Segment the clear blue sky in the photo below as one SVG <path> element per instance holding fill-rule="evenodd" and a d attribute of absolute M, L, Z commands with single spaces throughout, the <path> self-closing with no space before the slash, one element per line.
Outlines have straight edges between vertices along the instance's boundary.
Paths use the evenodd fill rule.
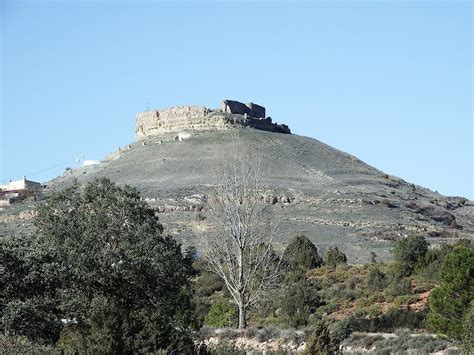
<path fill-rule="evenodd" d="M 221 99 L 227 98 L 264 104 L 275 121 L 288 124 L 294 133 L 312 137 L 352 154 L 381 170 L 448 195 L 460 195 L 473 199 L 472 6 L 470 1 L 413 1 L 242 2 L 62 1 L 1 1 L 1 180 L 21 178 L 25 174 L 31 179 L 45 181 L 60 173 L 83 153 L 86 159 L 100 159 L 113 150 L 134 140 L 135 113 L 148 107 L 165 107 L 182 104 L 199 104 L 218 108 Z"/>

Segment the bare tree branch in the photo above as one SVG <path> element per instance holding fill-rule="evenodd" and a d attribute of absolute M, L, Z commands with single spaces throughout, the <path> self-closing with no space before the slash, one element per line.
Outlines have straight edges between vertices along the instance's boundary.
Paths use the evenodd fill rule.
<path fill-rule="evenodd" d="M 215 273 L 222 278 L 233 299 L 239 307 L 239 328 L 246 328 L 246 313 L 249 308 L 256 305 L 276 282 L 279 275 L 279 258 L 271 247 L 275 230 L 271 225 L 272 221 L 263 198 L 265 190 L 263 184 L 263 158 L 260 151 L 252 151 L 239 144 L 238 137 L 232 136 L 232 152 L 228 160 L 219 164 L 218 171 L 215 175 L 215 180 L 208 199 L 208 204 L 211 220 L 214 225 L 214 233 L 205 236 L 203 244 L 209 270 Z"/>

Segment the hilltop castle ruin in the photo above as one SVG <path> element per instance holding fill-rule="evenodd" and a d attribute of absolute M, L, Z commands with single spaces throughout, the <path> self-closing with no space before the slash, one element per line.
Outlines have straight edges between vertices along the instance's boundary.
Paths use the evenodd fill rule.
<path fill-rule="evenodd" d="M 287 134 L 291 133 L 287 125 L 274 123 L 270 117 L 266 117 L 266 112 L 265 107 L 252 103 L 245 104 L 237 101 L 229 100 L 223 100 L 220 109 L 210 109 L 202 106 L 190 105 L 174 107 L 168 109 L 147 111 L 137 114 L 136 121 L 136 139 L 140 140 L 150 136 L 186 131 L 205 131 L 227 129 L 234 127 L 250 127 L 256 129 Z"/>

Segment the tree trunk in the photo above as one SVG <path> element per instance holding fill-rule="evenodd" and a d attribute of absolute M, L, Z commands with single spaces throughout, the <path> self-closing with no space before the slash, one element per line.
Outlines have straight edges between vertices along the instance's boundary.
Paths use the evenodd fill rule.
<path fill-rule="evenodd" d="M 239 329 L 245 329 L 246 327 L 246 310 L 244 304 L 245 306 L 245 297 L 242 286 L 240 286 L 239 291 Z M 238 261 L 239 273 L 239 285 L 243 285 L 244 283 L 244 247 L 242 244 L 239 247 Z"/>
<path fill-rule="evenodd" d="M 239 304 L 239 329 L 245 329 L 247 325 L 246 320 L 246 310 L 243 304 Z"/>

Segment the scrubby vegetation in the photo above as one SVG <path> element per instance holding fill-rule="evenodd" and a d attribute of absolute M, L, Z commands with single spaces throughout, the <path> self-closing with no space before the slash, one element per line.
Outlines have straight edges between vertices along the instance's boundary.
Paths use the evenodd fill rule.
<path fill-rule="evenodd" d="M 308 248 L 305 238 L 300 236 L 292 240 L 288 247 L 292 251 L 283 253 L 284 260 L 291 254 L 291 262 L 285 262 L 289 266 L 282 276 L 280 287 L 271 294 L 263 305 L 251 313 L 250 324 L 269 328 L 276 327 L 283 329 L 300 329 L 307 334 L 307 348 L 310 353 L 329 353 L 338 349 L 340 344 L 354 332 L 376 333 L 381 332 L 392 333 L 401 328 L 408 329 L 403 333 L 388 339 L 383 338 L 371 340 L 380 351 L 385 347 L 394 351 L 406 351 L 410 349 L 418 349 L 424 351 L 441 349 L 453 345 L 460 348 L 464 345 L 454 339 L 459 337 L 466 344 L 472 341 L 469 305 L 464 304 L 459 308 L 466 312 L 455 317 L 461 325 L 455 337 L 442 328 L 436 328 L 430 325 L 428 313 L 436 312 L 436 307 L 431 306 L 432 298 L 429 294 L 436 294 L 443 276 L 452 280 L 465 280 L 464 286 L 458 285 L 458 290 L 471 282 L 474 263 L 465 254 L 459 255 L 461 250 L 469 250 L 472 254 L 472 246 L 452 246 L 444 244 L 432 249 L 428 249 L 425 240 L 419 237 L 410 237 L 401 239 L 394 244 L 394 250 L 398 255 L 393 263 L 380 263 L 361 265 L 347 265 L 340 250 L 332 247 L 324 259 L 329 261 L 314 268 L 308 266 L 308 259 L 319 260 L 314 252 L 318 248 Z M 409 337 L 408 332 L 426 334 L 431 331 L 449 336 L 452 342 L 432 335 Z M 462 278 L 452 274 L 453 265 L 457 265 L 453 268 L 466 277 Z M 196 284 L 210 276 L 203 274 L 197 279 Z M 409 256 L 409 262 L 403 262 L 403 255 Z M 472 292 L 464 298 L 472 301 Z M 216 289 L 215 294 L 225 294 L 220 290 Z M 451 324 L 444 320 L 440 321 L 446 326 Z"/>
<path fill-rule="evenodd" d="M 233 304 L 226 300 L 218 300 L 213 303 L 208 313 L 205 318 L 205 323 L 210 326 L 222 328 L 223 327 L 236 327 L 238 323 L 238 314 L 237 307 Z"/>
<path fill-rule="evenodd" d="M 458 244 L 445 258 L 441 268 L 440 277 L 440 286 L 433 290 L 430 296 L 430 312 L 428 318 L 428 325 L 437 331 L 452 337 L 473 336 L 467 334 L 471 328 L 469 324 L 464 332 L 465 325 L 463 322 L 473 318 L 471 314 L 468 318 L 470 306 L 474 298 L 474 250 Z"/>
<path fill-rule="evenodd" d="M 38 210 L 36 221 L 38 232 L 36 236 L 29 238 L 18 236 L 2 238 L 0 248 L 3 272 L 1 281 L 0 307 L 2 334 L 16 337 L 22 336 L 39 343 L 54 344 L 67 351 L 114 353 L 156 351 L 162 349 L 192 349 L 192 342 L 186 331 L 194 323 L 189 283 L 190 269 L 176 242 L 165 234 L 153 211 L 141 200 L 136 190 L 126 187 L 122 189 L 104 178 L 87 185 L 82 192 L 77 184 L 51 196 Z"/>
<path fill-rule="evenodd" d="M 448 348 L 473 349 L 474 248 L 468 241 L 430 248 L 423 237 L 415 236 L 399 239 L 394 243 L 392 263 L 374 263 L 363 265 L 348 265 L 345 254 L 334 245 L 321 256 L 316 245 L 303 235 L 293 238 L 282 254 L 278 264 L 281 268 L 276 285 L 269 290 L 257 307 L 249 308 L 247 329 L 238 330 L 238 308 L 222 278 L 211 272 L 206 260 L 191 247 L 182 252 L 180 245 L 167 235 L 151 209 L 141 200 L 136 190 L 128 187 L 120 188 L 104 178 L 81 188 L 77 185 L 52 195 L 39 208 L 36 220 L 37 232 L 33 237 L 9 236 L 0 239 L 0 256 L 2 275 L 0 282 L 0 347 L 7 352 L 28 353 L 84 352 L 95 353 L 173 352 L 190 353 L 239 353 L 262 343 L 277 354 L 304 350 L 309 354 L 338 353 L 341 345 L 369 349 L 382 353 L 401 352 L 416 349 L 422 353 Z"/>
<path fill-rule="evenodd" d="M 342 264 L 346 264 L 347 262 L 347 258 L 345 254 L 341 251 L 339 250 L 337 246 L 335 246 L 329 248 L 324 257 L 324 264 L 329 267 L 334 269 L 337 265 Z"/>
<path fill-rule="evenodd" d="M 301 269 L 306 270 L 315 268 L 319 267 L 324 263 L 320 255 L 319 255 L 317 247 L 304 235 L 298 235 L 290 240 L 283 254 L 282 258 L 284 266 L 290 270 L 299 270 Z"/>
<path fill-rule="evenodd" d="M 393 251 L 393 255 L 395 262 L 395 270 L 400 277 L 406 276 L 410 276 L 414 272 L 415 268 L 423 262 L 426 254 L 428 250 L 428 244 L 426 240 L 421 236 L 414 236 L 407 238 L 403 238 L 399 240 L 395 244 Z"/>
<path fill-rule="evenodd" d="M 354 333 L 342 343 L 346 348 L 371 350 L 374 354 L 404 354 L 410 352 L 420 354 L 427 354 L 452 347 L 452 343 L 445 339 L 441 339 L 435 336 L 427 334 L 413 334 L 410 330 L 402 329 L 394 333 L 386 334 L 382 333 L 380 334 Z"/>

